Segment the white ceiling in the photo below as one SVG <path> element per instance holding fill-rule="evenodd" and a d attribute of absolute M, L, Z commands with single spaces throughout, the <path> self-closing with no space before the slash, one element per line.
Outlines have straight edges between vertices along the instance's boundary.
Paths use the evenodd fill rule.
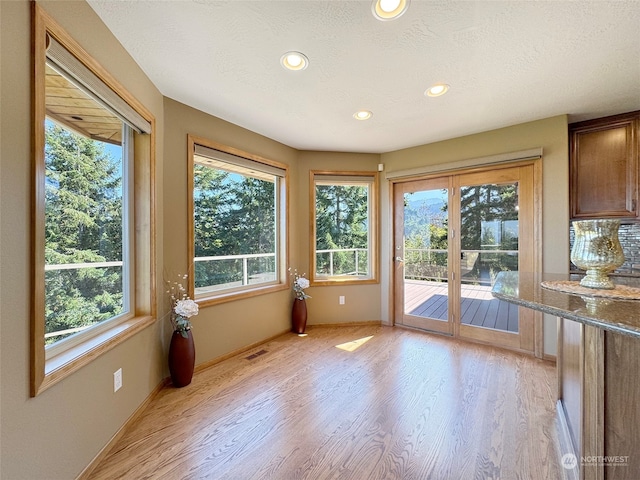
<path fill-rule="evenodd" d="M 300 150 L 315 150 L 382 153 L 567 113 L 571 122 L 640 109 L 640 0 L 596 1 L 449 1 L 411 0 L 408 12 L 396 20 L 381 22 L 371 14 L 371 2 L 356 0 L 220 1 L 198 0 L 169 1 L 92 0 L 88 2 L 159 89 L 166 96 Z M 285 71 L 278 62 L 283 53 L 294 50 L 305 53 L 311 62 L 305 71 Z M 441 82 L 452 86 L 443 97 L 429 98 L 423 94 L 427 87 Z M 361 108 L 373 111 L 372 120 L 356 121 L 352 115 Z"/>

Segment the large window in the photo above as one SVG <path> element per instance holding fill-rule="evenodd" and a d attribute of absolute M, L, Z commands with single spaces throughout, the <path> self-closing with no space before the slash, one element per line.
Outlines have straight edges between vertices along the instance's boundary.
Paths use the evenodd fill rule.
<path fill-rule="evenodd" d="M 114 137 L 122 140 L 108 142 L 98 137 L 90 138 L 86 130 L 79 134 L 81 121 L 77 121 L 73 131 L 61 117 L 47 117 L 45 124 L 45 340 L 48 356 L 52 356 L 74 337 L 104 322 L 129 314 L 131 305 L 130 278 L 131 262 L 130 227 L 132 196 L 129 146 L 132 138 L 129 127 L 116 120 L 113 124 Z M 85 109 L 74 106 L 74 111 L 86 116 Z M 102 109 L 93 101 L 96 112 Z"/>
<path fill-rule="evenodd" d="M 34 6 L 34 113 L 33 290 L 31 395 L 36 395 L 101 354 L 153 322 L 155 313 L 154 294 L 153 117 L 105 71 L 39 7 Z"/>
<path fill-rule="evenodd" d="M 377 282 L 377 240 L 378 236 L 377 217 L 377 172 L 324 172 L 312 171 L 310 188 L 313 193 L 311 213 L 313 230 L 311 251 L 312 281 L 316 284 L 339 282 Z"/>
<path fill-rule="evenodd" d="M 286 186 L 287 166 L 202 140 L 196 140 L 190 137 L 189 148 L 192 174 L 191 197 L 193 222 L 192 227 L 191 257 L 193 261 L 193 281 L 194 297 L 201 302 L 216 302 L 242 295 L 284 287 L 286 282 L 285 270 L 286 260 Z"/>

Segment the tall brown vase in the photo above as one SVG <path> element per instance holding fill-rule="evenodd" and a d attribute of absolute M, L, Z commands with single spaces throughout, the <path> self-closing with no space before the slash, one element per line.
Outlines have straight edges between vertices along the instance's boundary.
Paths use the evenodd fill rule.
<path fill-rule="evenodd" d="M 191 330 L 188 330 L 186 338 L 182 336 L 180 332 L 174 330 L 170 343 L 168 363 L 172 382 L 175 387 L 183 387 L 191 383 L 194 370 L 195 360 L 195 349 L 194 342 Z"/>
<path fill-rule="evenodd" d="M 300 334 L 304 333 L 306 326 L 307 318 L 307 314 L 306 299 L 299 299 L 295 298 L 293 303 L 292 314 L 292 331 L 296 333 Z"/>

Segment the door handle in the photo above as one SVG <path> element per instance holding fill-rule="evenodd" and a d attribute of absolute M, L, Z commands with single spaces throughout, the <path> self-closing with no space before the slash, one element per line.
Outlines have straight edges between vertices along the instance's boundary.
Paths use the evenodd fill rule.
<path fill-rule="evenodd" d="M 397 256 L 395 260 L 398 262 L 404 262 L 404 259 L 399 256 Z"/>

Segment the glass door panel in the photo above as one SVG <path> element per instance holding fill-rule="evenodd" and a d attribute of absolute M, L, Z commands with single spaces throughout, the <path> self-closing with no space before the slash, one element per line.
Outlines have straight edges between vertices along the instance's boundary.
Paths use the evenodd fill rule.
<path fill-rule="evenodd" d="M 495 299 L 491 294 L 491 289 L 499 271 L 518 271 L 519 252 L 518 181 L 504 184 L 485 184 L 460 187 L 461 246 L 460 283 L 460 312 L 461 324 L 518 333 L 519 327 L 519 312 L 517 306 Z"/>
<path fill-rule="evenodd" d="M 534 164 L 520 166 L 460 175 L 455 180 L 455 186 L 460 193 L 452 206 L 459 215 L 455 224 L 460 233 L 456 260 L 460 259 L 459 276 L 455 317 L 457 334 L 462 337 L 528 351 L 534 351 L 534 312 L 493 298 L 490 291 L 500 271 L 536 271 L 535 238 L 537 221 L 534 197 Z"/>
<path fill-rule="evenodd" d="M 452 333 L 450 318 L 449 299 L 450 295 L 449 266 L 449 178 L 413 182 L 404 185 L 396 195 L 396 208 L 404 222 L 396 230 L 396 285 L 403 298 L 398 317 L 404 325 L 447 333 Z"/>
<path fill-rule="evenodd" d="M 405 310 L 406 314 L 448 321 L 448 217 L 447 213 L 448 201 L 448 190 L 438 189 L 404 193 L 404 228 L 404 256 Z"/>

